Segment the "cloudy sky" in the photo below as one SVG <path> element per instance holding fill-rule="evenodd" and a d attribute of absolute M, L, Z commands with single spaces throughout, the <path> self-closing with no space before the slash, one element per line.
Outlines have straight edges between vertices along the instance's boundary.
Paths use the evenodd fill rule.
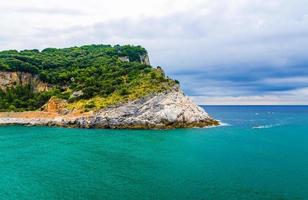
<path fill-rule="evenodd" d="M 136 44 L 144 46 L 149 51 L 152 65 L 160 65 L 165 69 L 168 75 L 180 81 L 185 92 L 200 104 L 308 104 L 308 0 L 175 0 L 83 0 L 11 0 L 0 2 L 0 49 L 42 49 L 46 47 L 67 47 L 88 44 Z"/>

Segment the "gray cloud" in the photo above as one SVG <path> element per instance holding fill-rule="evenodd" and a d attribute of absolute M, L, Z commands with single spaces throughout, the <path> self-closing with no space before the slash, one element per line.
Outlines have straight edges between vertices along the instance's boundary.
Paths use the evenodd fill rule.
<path fill-rule="evenodd" d="M 55 27 L 43 28 L 37 27 L 19 35 L 0 33 L 2 47 L 27 48 L 43 48 L 49 46 L 62 47 L 92 43 L 131 44 L 139 44 L 146 47 L 150 54 L 153 65 L 162 65 L 169 75 L 181 81 L 185 90 L 189 95 L 210 97 L 264 95 L 297 90 L 308 86 L 306 81 L 291 82 L 290 78 L 301 76 L 305 81 L 308 74 L 308 59 L 306 47 L 308 46 L 308 3 L 303 0 L 288 1 L 284 0 L 271 0 L 233 1 L 221 0 L 213 2 L 199 3 L 188 9 L 159 16 L 152 16 L 133 18 L 125 18 L 108 21 L 102 20 L 98 23 L 79 26 L 71 26 L 64 28 Z M 41 10 L 26 9 L 22 12 L 53 13 L 53 9 Z M 60 10 L 59 13 L 78 14 L 79 11 L 70 11 Z"/>
<path fill-rule="evenodd" d="M 219 97 L 192 96 L 194 97 L 192 97 L 194 101 L 200 104 L 213 105 L 268 105 L 269 103 L 272 105 L 307 105 L 308 92 L 308 88 L 302 88 L 300 89 L 292 90 L 284 92 L 274 92 L 262 95 L 239 96 L 224 96 L 223 98 Z"/>

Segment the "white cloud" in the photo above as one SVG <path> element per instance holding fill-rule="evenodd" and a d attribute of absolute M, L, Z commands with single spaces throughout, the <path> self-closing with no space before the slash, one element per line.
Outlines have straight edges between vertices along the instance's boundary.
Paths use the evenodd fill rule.
<path fill-rule="evenodd" d="M 281 85 L 290 86 L 289 90 L 308 87 L 306 80 L 308 73 L 306 66 L 308 62 L 307 52 L 308 40 L 308 1 L 302 0 L 210 0 L 157 0 L 153 1 L 135 0 L 128 1 L 122 0 L 30 0 L 24 1 L 16 0 L 0 1 L 0 49 L 15 49 L 55 47 L 65 47 L 92 43 L 131 44 L 137 44 L 146 47 L 150 53 L 152 64 L 164 66 L 167 73 L 180 80 L 188 94 L 213 97 L 218 96 L 245 96 L 258 95 L 265 96 L 268 90 L 282 90 Z M 192 72 L 196 73 L 201 76 L 196 78 Z M 291 77 L 300 77 L 295 79 Z"/>
<path fill-rule="evenodd" d="M 195 68 L 218 66 L 224 68 L 228 65 L 252 65 L 289 66 L 306 54 L 304 46 L 308 44 L 308 40 L 306 36 L 308 32 L 308 12 L 301 7 L 308 4 L 303 1 L 269 0 L 253 0 L 249 1 L 237 0 L 230 1 L 224 0 L 217 1 L 183 0 L 164 0 L 148 1 L 134 0 L 130 1 L 82 0 L 71 1 L 47 0 L 43 1 L 33 0 L 22 2 L 16 0 L 0 3 L 1 31 L 2 49 L 13 48 L 21 49 L 26 48 L 43 48 L 47 46 L 68 46 L 91 42 L 96 43 L 129 43 L 140 44 L 147 47 L 152 55 L 153 63 L 166 66 L 167 70 L 174 71 L 180 67 L 185 69 L 188 65 Z M 38 33 L 41 37 L 37 38 Z"/>

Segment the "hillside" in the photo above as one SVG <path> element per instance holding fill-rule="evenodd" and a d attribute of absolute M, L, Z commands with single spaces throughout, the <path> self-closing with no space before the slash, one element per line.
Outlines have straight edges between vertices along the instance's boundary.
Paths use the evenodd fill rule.
<path fill-rule="evenodd" d="M 200 127 L 219 125 L 218 121 L 214 120 L 201 108 L 193 103 L 181 90 L 178 81 L 166 77 L 162 67 L 154 68 L 150 66 L 149 58 L 146 50 L 139 46 L 132 46 L 89 45 L 85 46 L 60 49 L 48 48 L 41 51 L 31 50 L 17 51 L 13 50 L 0 52 L 0 125 L 14 124 L 90 128 L 131 128 L 138 129 L 143 128 L 150 129 L 159 128 Z"/>
<path fill-rule="evenodd" d="M 0 52 L 0 111 L 27 111 L 39 109 L 42 106 L 53 96 L 69 101 L 67 108 L 71 110 L 77 109 L 86 111 L 98 109 L 136 99 L 146 95 L 167 90 L 174 86 L 176 82 L 164 76 L 163 70 L 151 68 L 146 50 L 139 46 L 132 46 L 88 45 L 86 46 L 60 49 L 52 48 L 48 48 L 41 51 L 35 50 L 30 50 L 18 51 L 12 50 Z M 44 90 L 37 90 L 37 86 L 32 84 L 32 81 L 27 80 L 30 76 L 34 79 L 39 80 L 43 85 L 47 85 Z"/>

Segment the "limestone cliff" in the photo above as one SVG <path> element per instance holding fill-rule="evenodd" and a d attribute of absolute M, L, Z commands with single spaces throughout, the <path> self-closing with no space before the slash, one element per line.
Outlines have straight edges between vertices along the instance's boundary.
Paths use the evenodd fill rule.
<path fill-rule="evenodd" d="M 140 55 L 140 62 L 147 65 L 150 65 L 150 59 L 148 55 L 149 54 L 144 54 L 146 55 Z"/>
<path fill-rule="evenodd" d="M 144 55 L 139 55 L 139 59 L 141 63 L 146 65 L 150 65 L 150 59 L 148 54 L 142 54 Z M 129 56 L 120 56 L 118 59 L 124 62 L 130 62 Z"/>
<path fill-rule="evenodd" d="M 48 88 L 48 84 L 44 83 L 45 82 L 40 81 L 37 75 L 33 75 L 29 73 L 21 72 L 10 72 L 0 71 L 0 89 L 5 90 L 10 87 L 14 87 L 17 85 L 26 85 L 30 84 L 34 89 L 34 90 L 39 92 L 43 91 L 47 91 L 49 87 Z"/>
<path fill-rule="evenodd" d="M 68 127 L 93 128 L 133 129 L 159 129 L 178 128 L 214 126 L 219 124 L 216 120 L 212 119 L 202 108 L 193 103 L 191 99 L 184 95 L 182 91 L 177 86 L 174 89 L 157 94 L 154 94 L 134 101 L 100 110 L 96 112 L 83 113 L 79 114 L 73 113 L 66 113 L 61 110 L 61 106 L 56 106 L 57 102 L 53 98 L 46 106 L 45 112 L 31 112 L 11 115 L 0 114 L 0 124 L 12 124 L 35 125 L 44 125 Z M 53 111 L 57 113 L 49 113 Z"/>

